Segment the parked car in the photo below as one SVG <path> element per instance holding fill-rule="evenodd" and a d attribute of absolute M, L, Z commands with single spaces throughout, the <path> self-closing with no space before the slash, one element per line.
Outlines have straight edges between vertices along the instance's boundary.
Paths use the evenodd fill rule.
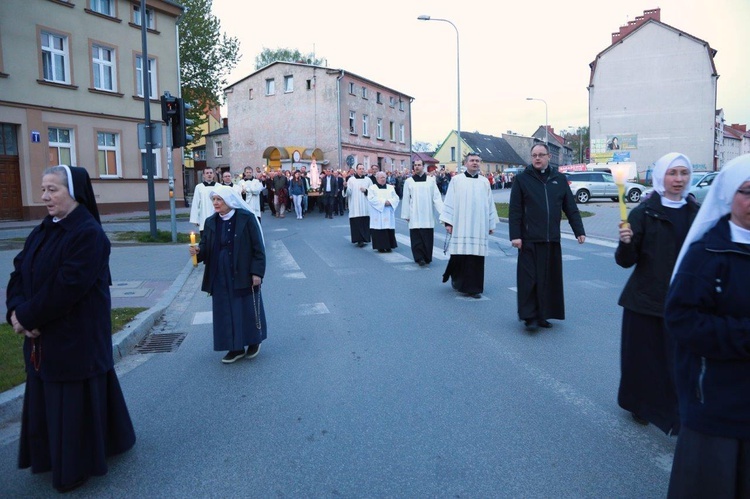
<path fill-rule="evenodd" d="M 572 192 L 578 203 L 586 203 L 593 198 L 609 198 L 614 201 L 618 201 L 619 197 L 617 186 L 611 173 L 603 172 L 590 171 L 588 172 L 571 172 L 565 173 Z M 645 187 L 637 183 L 626 182 L 625 187 L 625 197 L 626 201 L 634 203 L 639 202 Z"/>
<path fill-rule="evenodd" d="M 710 187 L 718 174 L 718 172 L 693 172 L 689 193 L 693 195 L 697 201 L 701 204 L 703 203 Z M 643 193 L 643 196 L 649 196 L 654 188 L 650 188 Z"/>

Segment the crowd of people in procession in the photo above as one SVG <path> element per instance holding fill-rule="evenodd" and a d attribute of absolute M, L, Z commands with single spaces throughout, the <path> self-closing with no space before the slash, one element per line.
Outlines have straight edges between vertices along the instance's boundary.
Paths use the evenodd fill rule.
<path fill-rule="evenodd" d="M 669 487 L 669 497 L 750 497 L 750 300 L 746 280 L 750 274 L 750 155 L 740 156 L 722 168 L 702 207 L 688 195 L 693 166 L 684 154 L 670 153 L 656 161 L 653 174 L 654 193 L 629 212 L 628 220 L 612 230 L 620 236 L 614 258 L 618 265 L 634 269 L 621 295 L 621 378 L 617 401 L 640 424 L 651 424 L 678 438 Z M 374 250 L 387 253 L 396 248 L 395 216 L 408 222 L 413 262 L 426 267 L 432 260 L 435 221 L 444 224 L 450 257 L 442 279 L 470 298 L 482 298 L 489 238 L 499 221 L 492 193 L 493 185 L 511 186 L 508 223 L 510 245 L 517 249 L 517 314 L 528 332 L 554 327 L 548 319 L 565 320 L 560 225 L 564 212 L 579 245 L 587 240 L 582 219 L 567 183 L 556 169 L 549 167 L 549 149 L 542 143 L 531 148 L 532 163 L 514 178 L 481 173 L 482 158 L 474 152 L 465 156 L 463 172 L 426 171 L 422 160 L 414 160 L 412 171 L 385 172 L 359 164 L 343 173 L 327 167 L 314 180 L 306 169 L 270 172 L 247 166 L 238 180 L 231 172 L 204 171 L 204 181 L 195 188 L 190 219 L 201 231 L 200 243 L 189 246 L 189 253 L 206 266 L 201 289 L 212 295 L 214 351 L 227 351 L 222 363 L 256 357 L 268 333 L 261 288 L 267 264 L 261 221 L 266 208 L 278 219 L 293 210 L 299 220 L 316 207 L 328 219 L 348 213 L 352 244 L 360 248 L 371 243 Z M 109 244 L 101 227 L 91 182 L 85 169 L 59 166 L 44 171 L 42 196 L 50 215 L 32 232 L 15 261 L 7 291 L 7 322 L 23 336 L 27 376 L 18 466 L 37 472 L 53 470 L 53 485 L 62 492 L 81 486 L 89 476 L 106 474 L 106 457 L 129 449 L 136 442 L 133 428 L 113 367 L 109 318 Z"/>

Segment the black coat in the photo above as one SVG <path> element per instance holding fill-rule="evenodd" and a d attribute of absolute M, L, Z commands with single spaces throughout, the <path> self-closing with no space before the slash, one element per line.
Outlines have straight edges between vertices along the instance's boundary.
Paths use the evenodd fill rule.
<path fill-rule="evenodd" d="M 234 289 L 248 289 L 252 287 L 252 276 L 256 275 L 263 278 L 265 274 L 266 261 L 264 244 L 259 223 L 254 215 L 249 212 L 237 209 L 234 216 L 235 220 L 232 262 Z M 214 265 L 214 254 L 217 238 L 217 225 L 218 213 L 215 213 L 205 220 L 204 228 L 199 245 L 198 261 L 203 261 L 205 265 L 204 275 L 201 289 L 211 294 L 213 281 L 215 277 L 213 273 Z"/>
<path fill-rule="evenodd" d="M 696 431 L 709 435 L 750 440 L 750 287 L 750 250 L 731 241 L 727 214 L 704 237 L 689 248 L 670 287 L 666 301 L 665 316 L 666 326 L 676 345 L 675 370 L 681 418 L 684 425 Z"/>
<path fill-rule="evenodd" d="M 645 315 L 663 317 L 665 300 L 676 258 L 680 249 L 676 240 L 671 222 L 665 213 L 659 194 L 655 192 L 631 211 L 627 218 L 634 233 L 630 244 L 620 242 L 615 253 L 615 262 L 623 268 L 635 267 L 622 292 L 618 304 L 623 307 Z M 689 222 L 691 225 L 699 209 L 698 203 L 688 195 L 686 208 L 689 212 Z"/>
<path fill-rule="evenodd" d="M 509 211 L 509 240 L 520 239 L 524 242 L 560 242 L 560 223 L 564 211 L 576 238 L 585 234 L 582 219 L 566 178 L 554 168 L 549 168 L 549 175 L 545 176 L 535 171 L 534 166 L 528 166 L 524 171 L 517 175 L 516 180 L 513 184 L 511 192 Z"/>
<path fill-rule="evenodd" d="M 111 303 L 109 285 L 109 269 L 110 243 L 101 226 L 83 205 L 79 206 L 56 224 L 49 215 L 29 235 L 21 252 L 16 256 L 6 294 L 7 319 L 10 324 L 10 315 L 14 310 L 19 321 L 27 330 L 38 329 L 41 333 L 37 340 L 42 352 L 39 374 L 42 380 L 58 382 L 82 380 L 105 373 L 113 367 L 111 328 Z M 29 360 L 32 341 L 27 337 L 24 344 L 24 354 L 28 373 L 32 368 Z"/>

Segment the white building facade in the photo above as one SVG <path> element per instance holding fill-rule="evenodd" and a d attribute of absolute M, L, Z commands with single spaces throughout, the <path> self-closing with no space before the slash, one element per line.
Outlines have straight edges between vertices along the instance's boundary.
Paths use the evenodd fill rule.
<path fill-rule="evenodd" d="M 716 168 L 714 131 L 718 75 L 714 63 L 715 50 L 711 49 L 708 43 L 663 23 L 652 17 L 632 25 L 625 36 L 614 38 L 613 44 L 599 54 L 591 65 L 589 92 L 589 113 L 591 160 L 595 162 L 632 161 L 637 163 L 639 172 L 644 172 L 660 157 L 669 152 L 681 152 L 690 157 L 696 170 L 712 170 Z"/>

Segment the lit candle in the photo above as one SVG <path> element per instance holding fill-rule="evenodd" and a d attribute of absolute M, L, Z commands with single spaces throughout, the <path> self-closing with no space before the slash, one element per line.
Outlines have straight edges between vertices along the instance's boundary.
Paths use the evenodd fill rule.
<path fill-rule="evenodd" d="M 190 246 L 196 246 L 196 240 L 194 232 L 190 232 Z M 195 268 L 198 264 L 197 258 L 197 254 L 193 254 L 195 255 L 192 255 L 192 263 Z"/>
<path fill-rule="evenodd" d="M 625 185 L 628 173 L 628 166 L 622 163 L 618 163 L 611 166 L 611 171 L 618 189 L 618 194 L 621 220 L 623 223 L 627 223 L 627 210 L 625 202 Z"/>

